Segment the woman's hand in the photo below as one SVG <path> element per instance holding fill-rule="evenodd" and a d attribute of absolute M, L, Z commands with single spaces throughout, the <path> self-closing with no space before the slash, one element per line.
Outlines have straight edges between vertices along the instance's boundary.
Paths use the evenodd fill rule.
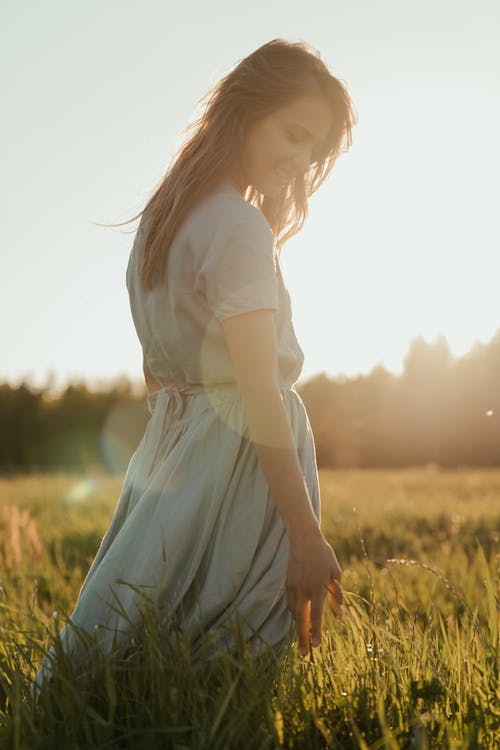
<path fill-rule="evenodd" d="M 334 612 L 339 616 L 343 615 L 342 603 L 343 595 L 341 584 L 341 570 L 334 551 L 320 531 L 291 544 L 286 583 L 287 597 L 287 606 L 296 620 L 300 654 L 304 657 L 309 651 L 309 632 L 312 631 L 312 646 L 318 646 L 321 640 L 323 607 L 327 593 Z"/>

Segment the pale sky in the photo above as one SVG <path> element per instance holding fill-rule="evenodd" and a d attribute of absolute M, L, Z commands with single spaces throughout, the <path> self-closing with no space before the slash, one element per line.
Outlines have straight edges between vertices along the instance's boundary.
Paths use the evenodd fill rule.
<path fill-rule="evenodd" d="M 464 354 L 476 340 L 488 341 L 500 327 L 498 185 L 500 169 L 500 1 L 494 0 L 255 0 L 251 3 L 223 0 L 172 3 L 167 0 L 0 0 L 0 69 L 2 97 L 0 215 L 1 382 L 17 383 L 24 377 L 41 386 L 52 372 L 57 385 L 82 376 L 91 383 L 123 374 L 135 379 L 142 376 L 141 349 L 131 320 L 124 274 L 137 222 L 118 229 L 99 228 L 91 222 L 116 223 L 138 214 L 163 175 L 201 96 L 240 60 L 272 37 L 306 41 L 319 50 L 334 75 L 345 81 L 358 113 L 351 150 L 340 157 L 330 177 L 310 202 L 310 215 L 303 230 L 284 246 L 280 262 L 291 297 L 295 330 L 306 357 L 301 380 L 323 370 L 333 375 L 367 373 L 379 362 L 399 373 L 411 339 L 422 334 L 429 342 L 442 332 L 457 356 Z"/>

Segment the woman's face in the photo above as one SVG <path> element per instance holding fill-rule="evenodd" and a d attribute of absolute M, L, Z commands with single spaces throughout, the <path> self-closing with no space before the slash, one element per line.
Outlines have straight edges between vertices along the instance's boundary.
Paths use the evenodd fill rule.
<path fill-rule="evenodd" d="M 332 125 L 332 114 L 324 97 L 318 93 L 299 97 L 259 121 L 250 129 L 243 146 L 240 163 L 233 176 L 243 194 L 248 184 L 267 197 L 277 197 L 285 185 L 294 177 L 305 173 L 314 159 L 314 155 L 325 140 Z"/>

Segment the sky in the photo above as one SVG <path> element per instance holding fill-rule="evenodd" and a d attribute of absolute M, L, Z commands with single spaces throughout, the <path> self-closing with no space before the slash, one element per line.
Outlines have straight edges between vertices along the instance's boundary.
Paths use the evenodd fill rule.
<path fill-rule="evenodd" d="M 411 341 L 419 335 L 430 341 L 445 334 L 454 356 L 463 356 L 476 341 L 488 342 L 500 328 L 498 184 L 500 165 L 500 3 L 496 0 L 315 0 L 193 1 L 183 4 L 157 0 L 0 0 L 0 78 L 3 108 L 0 143 L 0 382 L 59 386 L 82 378 L 94 385 L 122 376 L 142 378 L 142 351 L 132 323 L 124 275 L 137 222 L 109 229 L 96 224 L 122 222 L 138 214 L 165 173 L 202 96 L 242 58 L 273 37 L 305 41 L 320 51 L 331 72 L 346 84 L 358 116 L 350 151 L 340 156 L 327 182 L 309 201 L 309 216 L 302 231 L 282 247 L 281 270 L 291 296 L 294 327 L 305 357 L 301 381 L 319 372 L 353 377 L 381 364 L 399 374 Z"/>

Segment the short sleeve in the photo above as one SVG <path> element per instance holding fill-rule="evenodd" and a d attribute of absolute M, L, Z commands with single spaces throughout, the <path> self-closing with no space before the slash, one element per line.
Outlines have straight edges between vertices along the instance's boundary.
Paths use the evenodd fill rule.
<path fill-rule="evenodd" d="M 256 207 L 248 205 L 249 210 L 244 213 L 239 211 L 238 216 L 224 217 L 217 227 L 212 240 L 209 244 L 198 275 L 198 282 L 203 291 L 208 307 L 220 322 L 232 316 L 258 309 L 278 309 L 278 289 L 272 232 L 265 218 Z"/>

